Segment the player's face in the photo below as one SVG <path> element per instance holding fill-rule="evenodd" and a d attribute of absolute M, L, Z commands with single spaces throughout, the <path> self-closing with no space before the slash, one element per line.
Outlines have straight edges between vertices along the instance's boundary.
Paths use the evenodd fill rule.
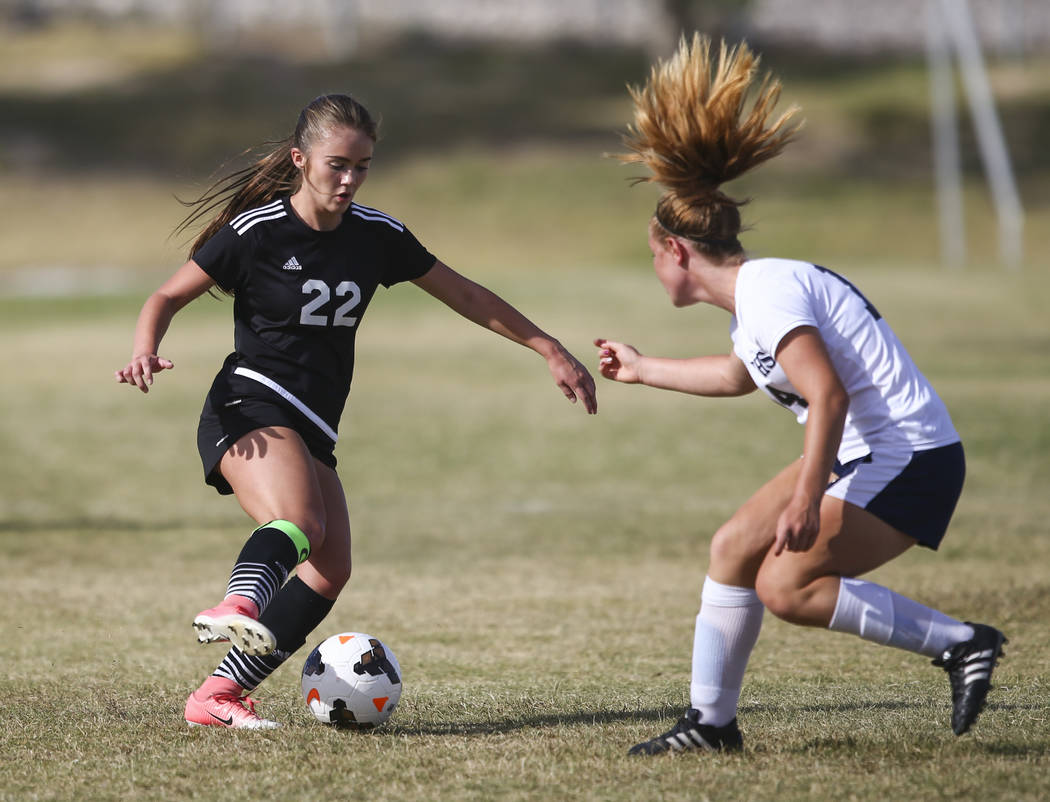
<path fill-rule="evenodd" d="M 303 172 L 303 191 L 320 215 L 341 215 L 347 210 L 364 181 L 373 155 L 374 142 L 366 133 L 350 127 L 338 127 L 326 132 L 305 155 L 296 149 L 292 150 L 293 161 Z"/>
<path fill-rule="evenodd" d="M 653 256 L 653 263 L 654 271 L 675 306 L 684 306 L 695 302 L 688 294 L 688 272 L 676 257 L 675 251 L 669 246 L 666 234 L 661 235 L 654 227 L 650 227 L 649 234 L 649 246 Z"/>

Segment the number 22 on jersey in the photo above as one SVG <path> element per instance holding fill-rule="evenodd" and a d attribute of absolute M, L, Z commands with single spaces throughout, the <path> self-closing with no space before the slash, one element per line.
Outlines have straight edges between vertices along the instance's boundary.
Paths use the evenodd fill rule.
<path fill-rule="evenodd" d="M 333 290 L 327 283 L 319 279 L 309 279 L 302 285 L 302 294 L 311 296 L 301 308 L 300 321 L 301 325 L 328 326 L 331 319 L 331 326 L 355 327 L 359 317 L 349 315 L 361 303 L 361 291 L 357 283 L 352 281 L 343 281 L 336 285 L 334 294 L 337 299 L 349 296 L 346 301 L 336 308 L 331 318 L 321 309 L 331 302 Z"/>

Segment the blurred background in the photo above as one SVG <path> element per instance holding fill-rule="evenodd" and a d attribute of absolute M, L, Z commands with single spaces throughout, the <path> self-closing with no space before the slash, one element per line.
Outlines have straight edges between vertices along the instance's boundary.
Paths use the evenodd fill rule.
<path fill-rule="evenodd" d="M 134 322 L 146 295 L 185 260 L 194 231 L 173 236 L 190 200 L 244 162 L 244 149 L 287 136 L 303 106 L 322 92 L 352 92 L 382 119 L 380 144 L 359 201 L 401 218 L 437 257 L 502 294 L 595 370 L 594 336 L 623 339 L 652 354 L 681 357 L 728 350 L 728 316 L 707 306 L 675 311 L 652 273 L 645 232 L 659 189 L 630 183 L 639 171 L 612 160 L 632 112 L 627 86 L 644 84 L 653 60 L 670 55 L 683 31 L 748 41 L 783 82 L 782 105 L 799 104 L 806 128 L 781 156 L 726 189 L 742 199 L 748 251 L 814 261 L 850 276 L 875 303 L 947 403 L 967 448 L 967 488 L 943 549 L 910 554 L 872 577 L 951 614 L 995 622 L 1012 640 L 976 740 L 949 742 L 944 677 L 904 651 L 829 644 L 769 616 L 745 686 L 749 760 L 704 764 L 704 785 L 731 799 L 942 799 L 949 787 L 958 798 L 1046 800 L 1050 722 L 1050 537 L 1050 424 L 1050 0 L 0 0 L 0 588 L 0 800 L 150 800 L 291 798 L 332 798 L 332 787 L 366 787 L 372 799 L 544 799 L 696 799 L 695 765 L 629 766 L 622 750 L 680 711 L 689 680 L 688 649 L 710 536 L 764 478 L 799 455 L 802 429 L 758 394 L 729 403 L 599 381 L 600 415 L 566 404 L 537 356 L 477 329 L 411 286 L 377 293 L 358 339 L 354 386 L 336 450 L 354 521 L 354 583 L 310 643 L 337 631 L 371 631 L 397 650 L 408 688 L 389 736 L 353 744 L 305 721 L 296 659 L 264 686 L 264 714 L 291 724 L 255 748 L 182 727 L 183 699 L 217 654 L 191 647 L 188 616 L 212 603 L 251 524 L 235 502 L 204 487 L 194 441 L 203 396 L 233 339 L 230 299 L 202 298 L 180 312 L 160 351 L 178 365 L 144 396 L 113 381 L 130 354 Z"/>
<path fill-rule="evenodd" d="M 177 198 L 192 198 L 250 146 L 287 135 L 303 105 L 321 92 L 350 91 L 383 119 L 375 168 L 359 199 L 402 218 L 437 255 L 466 273 L 485 276 L 504 270 L 637 270 L 647 259 L 644 226 L 658 193 L 651 186 L 629 187 L 630 170 L 609 159 L 631 114 L 626 85 L 644 83 L 651 60 L 669 54 L 683 30 L 748 41 L 785 83 L 783 102 L 801 104 L 807 123 L 803 136 L 779 159 L 730 189 L 755 201 L 745 209 L 751 250 L 851 267 L 1042 270 L 1050 252 L 1046 207 L 1050 198 L 1050 5 L 1042 0 L 634 0 L 298 0 L 0 0 L 0 220 L 0 296 L 141 294 L 184 260 L 187 241 L 168 236 L 185 213 Z"/>

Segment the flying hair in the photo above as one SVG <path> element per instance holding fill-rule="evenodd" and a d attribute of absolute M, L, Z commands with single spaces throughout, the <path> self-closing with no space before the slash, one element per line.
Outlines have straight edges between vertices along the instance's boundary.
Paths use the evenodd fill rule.
<path fill-rule="evenodd" d="M 301 185 L 302 175 L 292 161 L 290 153 L 292 146 L 307 154 L 315 142 L 334 127 L 343 126 L 362 131 L 374 141 L 378 140 L 378 123 L 361 103 L 348 94 L 329 94 L 319 96 L 309 103 L 300 113 L 294 132 L 280 141 L 270 142 L 243 152 L 242 157 L 254 158 L 250 165 L 218 179 L 196 199 L 181 202 L 191 210 L 175 229 L 175 234 L 184 233 L 204 221 L 206 226 L 195 238 L 190 249 L 190 256 L 227 223 L 243 211 L 263 205 L 284 194 L 294 193 Z"/>
<path fill-rule="evenodd" d="M 800 109 L 795 105 L 770 122 L 781 91 L 781 82 L 768 72 L 754 92 L 760 58 L 744 43 L 728 47 L 723 40 L 713 60 L 710 39 L 695 32 L 690 43 L 683 35 L 676 52 L 668 59 L 654 63 L 645 87 L 628 87 L 634 106 L 634 119 L 622 141 L 631 152 L 615 155 L 623 163 L 644 165 L 651 174 L 635 181 L 659 183 L 667 190 L 657 205 L 655 220 L 670 233 L 693 241 L 713 252 L 730 253 L 742 250 L 736 238 L 741 229 L 738 207 L 746 202 L 728 197 L 720 187 L 780 153 L 802 127 L 802 121 L 793 119 Z"/>

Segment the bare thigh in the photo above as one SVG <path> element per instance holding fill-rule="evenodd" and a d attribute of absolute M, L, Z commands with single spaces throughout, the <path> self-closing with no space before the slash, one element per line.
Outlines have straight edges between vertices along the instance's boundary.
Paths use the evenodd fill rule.
<path fill-rule="evenodd" d="M 778 519 L 794 492 L 801 463 L 796 460 L 756 491 L 716 533 L 712 541 L 708 575 L 719 583 L 755 588 L 764 604 L 778 617 L 794 623 L 826 627 L 834 612 L 841 576 L 858 577 L 877 568 L 914 546 L 916 541 L 856 505 L 825 495 L 821 505 L 821 529 L 813 546 L 805 552 L 771 553 Z"/>
<path fill-rule="evenodd" d="M 296 431 L 284 427 L 267 427 L 244 434 L 224 455 L 219 466 L 222 474 L 230 484 L 238 501 L 247 514 L 260 524 L 279 519 L 288 520 L 300 528 L 310 541 L 311 550 L 319 548 L 324 541 L 326 524 L 322 494 L 314 459 Z"/>
<path fill-rule="evenodd" d="M 716 533 L 712 541 L 708 575 L 715 581 L 733 586 L 753 588 L 761 565 L 775 538 L 777 519 L 794 492 L 802 460 L 795 460 L 753 494 Z"/>
<path fill-rule="evenodd" d="M 347 507 L 341 483 L 335 471 L 314 459 L 300 436 L 294 430 L 283 427 L 267 427 L 247 433 L 225 453 L 220 463 L 220 469 L 245 512 L 260 524 L 279 519 L 290 521 L 300 528 L 310 541 L 312 554 L 298 569 L 299 578 L 323 596 L 334 599 L 350 576 L 350 531 Z"/>
<path fill-rule="evenodd" d="M 759 570 L 756 585 L 763 603 L 777 616 L 793 623 L 816 626 L 827 626 L 830 622 L 838 596 L 840 577 L 857 577 L 876 569 L 903 553 L 916 544 L 916 540 L 894 528 L 860 507 L 830 496 L 824 496 L 821 506 L 821 529 L 813 546 L 805 552 L 783 552 L 776 556 L 768 549 Z"/>

